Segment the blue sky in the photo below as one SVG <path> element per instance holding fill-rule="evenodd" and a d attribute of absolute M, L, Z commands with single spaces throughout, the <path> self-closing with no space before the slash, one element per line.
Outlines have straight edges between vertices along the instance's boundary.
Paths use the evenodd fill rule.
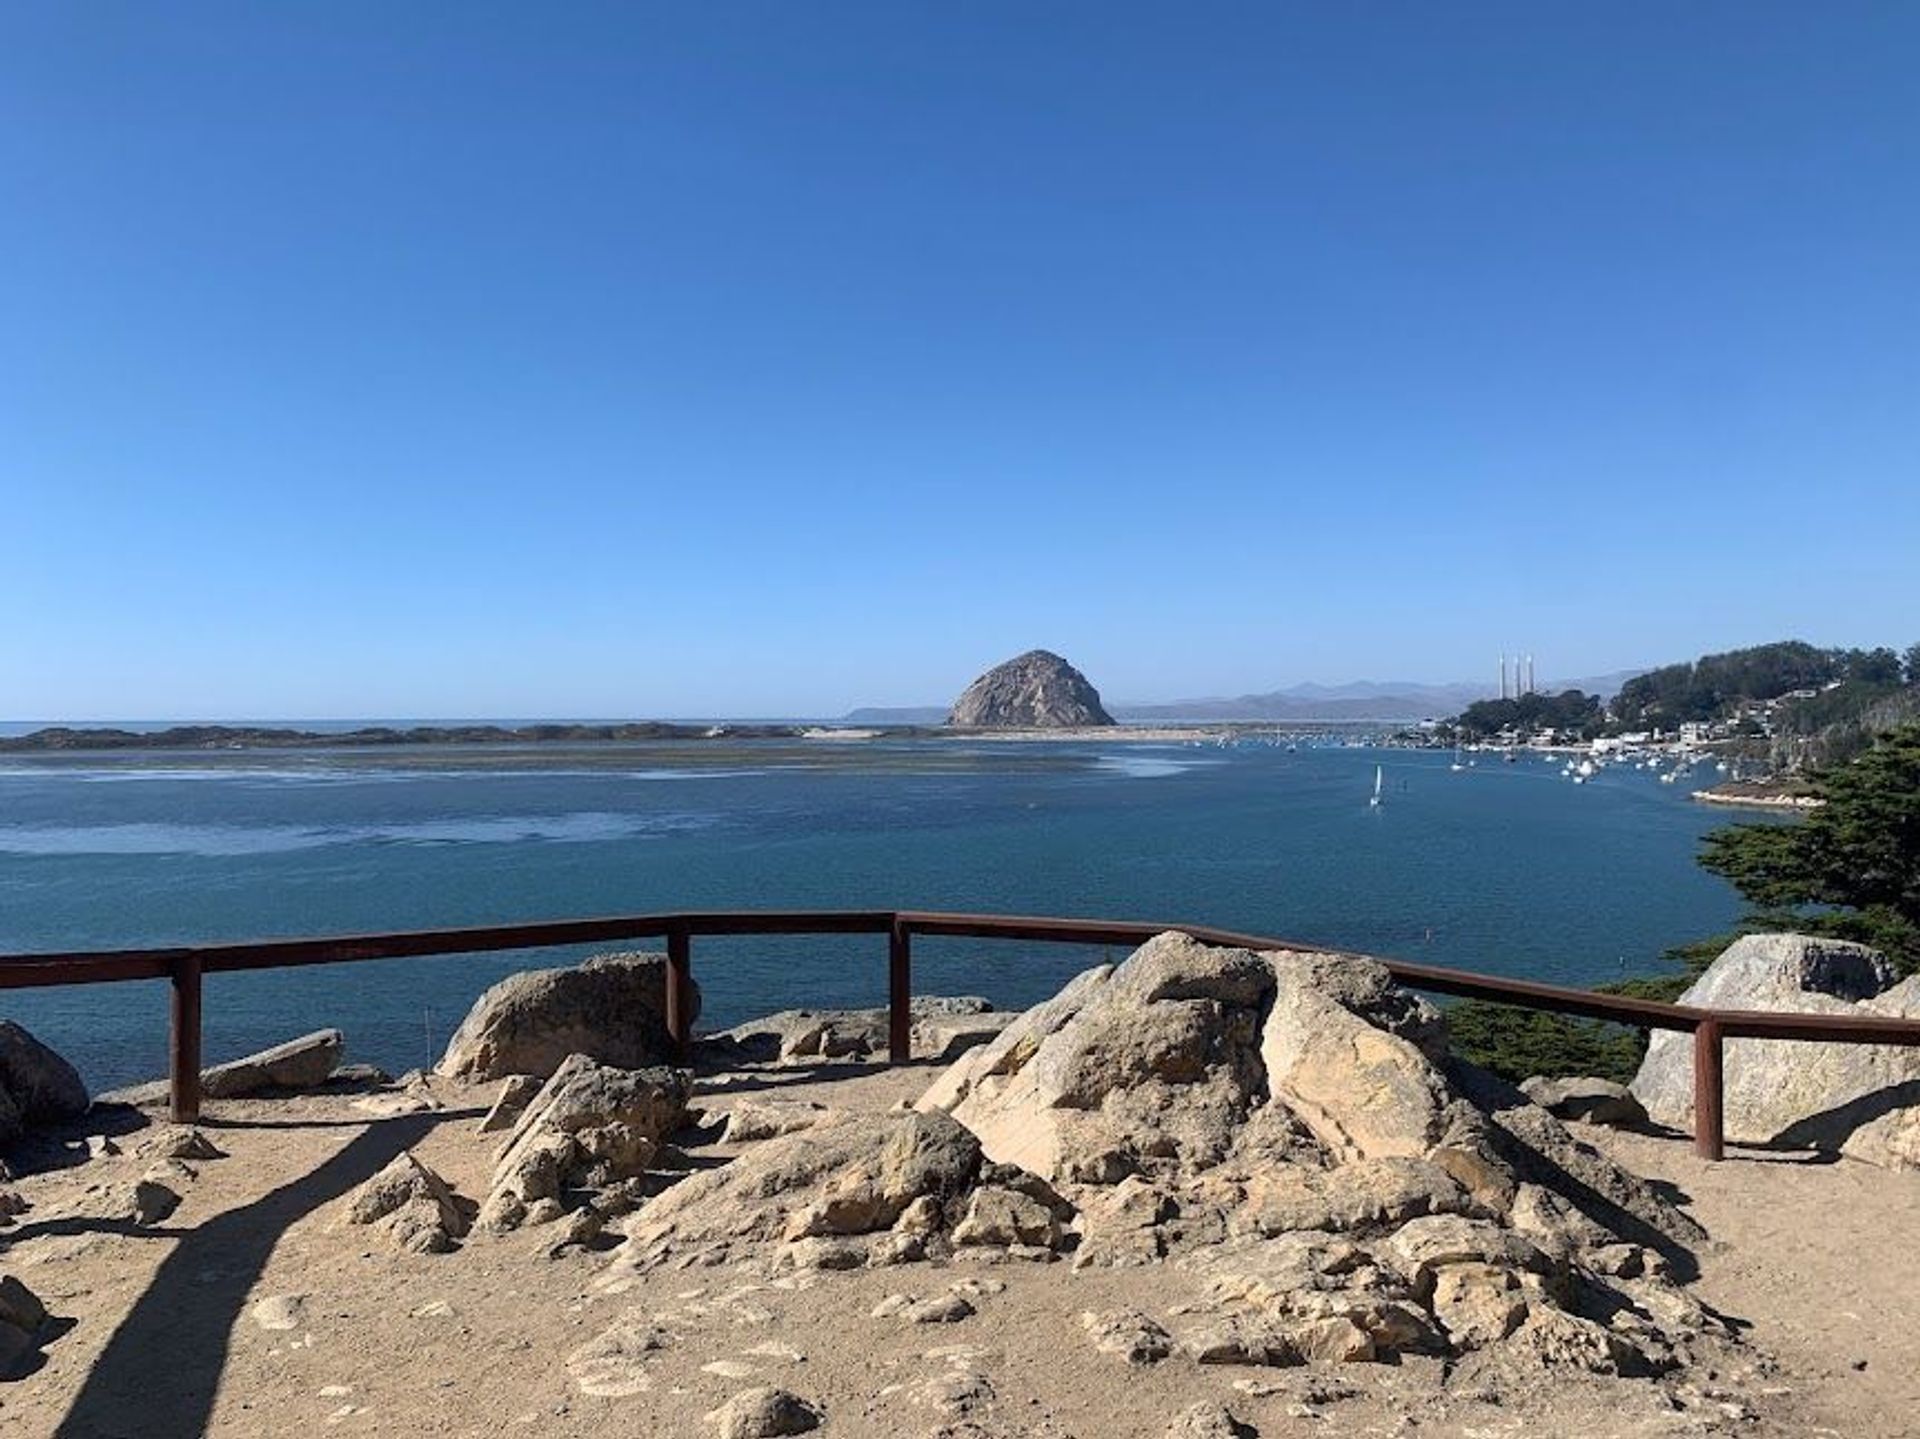
<path fill-rule="evenodd" d="M 1503 647 L 1538 654 L 1543 676 L 1593 673 L 1776 637 L 1904 645 L 1920 638 L 1920 7 L 1889 5 L 822 5 L 154 4 L 10 5 L 0 37 L 0 717 L 785 714 L 947 699 L 984 665 L 1038 643 L 1067 653 L 1113 698 L 1159 699 L 1361 677 L 1443 680 L 1488 673 Z"/>

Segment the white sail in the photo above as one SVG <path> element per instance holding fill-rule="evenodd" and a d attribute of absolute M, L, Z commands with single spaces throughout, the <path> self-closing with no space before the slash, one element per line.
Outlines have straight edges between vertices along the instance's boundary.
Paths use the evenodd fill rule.
<path fill-rule="evenodd" d="M 1380 807 L 1382 800 L 1383 774 L 1383 767 L 1377 764 L 1374 790 L 1370 802 L 1371 807 Z"/>

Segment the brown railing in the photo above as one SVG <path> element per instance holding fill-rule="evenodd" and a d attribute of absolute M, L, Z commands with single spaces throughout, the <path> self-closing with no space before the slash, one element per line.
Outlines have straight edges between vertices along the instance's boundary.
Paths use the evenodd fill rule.
<path fill-rule="evenodd" d="M 1134 945 L 1173 929 L 1208 944 L 1255 949 L 1323 950 L 1327 946 L 1190 924 L 913 911 L 703 911 L 621 916 L 496 926 L 131 950 L 0 955 L 0 989 L 151 979 L 171 981 L 170 1087 L 172 1118 L 181 1123 L 198 1118 L 200 1098 L 202 979 L 206 973 L 663 938 L 667 944 L 666 1025 L 684 1059 L 691 1037 L 691 942 L 694 936 L 885 934 L 889 942 L 889 1047 L 894 1063 L 910 1058 L 911 941 L 914 934 L 1092 945 Z M 1722 1061 L 1724 1039 L 1740 1038 L 1920 1046 L 1920 1022 L 1881 1018 L 1696 1008 L 1381 958 L 1397 981 L 1415 989 L 1650 1028 L 1691 1032 L 1694 1037 L 1695 1149 L 1714 1161 L 1723 1157 Z"/>

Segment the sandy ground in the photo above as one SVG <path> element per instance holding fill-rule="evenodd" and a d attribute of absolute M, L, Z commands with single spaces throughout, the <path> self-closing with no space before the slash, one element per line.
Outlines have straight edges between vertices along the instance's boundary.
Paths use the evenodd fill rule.
<path fill-rule="evenodd" d="M 1735 1373 L 1691 1375 L 1681 1403 L 1651 1382 L 1564 1378 L 1503 1394 L 1437 1361 L 1299 1369 L 1201 1367 L 1181 1357 L 1141 1370 L 1096 1352 L 1076 1321 L 1081 1310 L 1135 1305 L 1171 1317 L 1198 1293 L 1178 1268 L 1071 1273 L 1066 1265 L 931 1265 L 820 1275 L 787 1288 L 725 1270 L 656 1273 L 614 1296 L 595 1289 L 605 1255 L 579 1250 L 548 1258 L 553 1229 L 471 1239 L 449 1256 L 397 1254 L 372 1231 L 339 1225 L 342 1196 L 408 1147 L 469 1197 L 484 1192 L 495 1139 L 477 1132 L 490 1091 L 437 1087 L 442 1111 L 375 1121 L 341 1094 L 211 1105 L 202 1128 L 230 1157 L 198 1163 L 178 1211 L 153 1229 L 80 1216 L 90 1187 L 139 1174 L 138 1131 L 118 1136 L 127 1153 L 26 1176 L 17 1187 L 36 1207 L 1 1236 L 6 1266 L 39 1293 L 62 1327 L 37 1373 L 0 1387 L 0 1436 L 382 1435 L 713 1436 L 706 1412 L 756 1382 L 785 1386 L 826 1409 L 825 1435 L 1159 1437 L 1177 1412 L 1199 1400 L 1218 1399 L 1262 1435 L 1920 1434 L 1920 1176 L 1741 1154 L 1721 1167 L 1696 1163 L 1681 1140 L 1590 1134 L 1632 1168 L 1670 1182 L 1714 1237 L 1702 1255 L 1701 1297 L 1744 1325 L 1753 1352 Z M 712 1108 L 768 1087 L 853 1108 L 885 1109 L 920 1092 L 933 1071 L 845 1066 L 755 1076 L 698 1101 Z M 651 1388 L 618 1398 L 585 1395 L 566 1371 L 566 1355 L 630 1312 L 670 1332 L 674 1342 L 648 1360 Z M 959 1324 L 914 1325 L 868 1313 L 888 1293 L 936 1294 L 958 1283 L 978 1309 Z M 303 1296 L 304 1312 L 293 1329 L 261 1328 L 252 1306 L 276 1296 Z M 975 1395 L 964 1423 L 950 1405 L 957 1389 Z M 722 1162 L 729 1150 L 689 1149 L 697 1163 Z"/>

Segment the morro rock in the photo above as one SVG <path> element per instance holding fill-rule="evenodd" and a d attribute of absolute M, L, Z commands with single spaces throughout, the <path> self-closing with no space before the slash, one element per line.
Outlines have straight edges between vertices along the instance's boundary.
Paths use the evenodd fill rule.
<path fill-rule="evenodd" d="M 1098 692 L 1081 672 L 1059 655 L 1043 650 L 1032 650 L 992 668 L 969 685 L 953 706 L 947 721 L 952 726 L 978 728 L 1058 728 L 1115 724 L 1103 707 Z"/>

